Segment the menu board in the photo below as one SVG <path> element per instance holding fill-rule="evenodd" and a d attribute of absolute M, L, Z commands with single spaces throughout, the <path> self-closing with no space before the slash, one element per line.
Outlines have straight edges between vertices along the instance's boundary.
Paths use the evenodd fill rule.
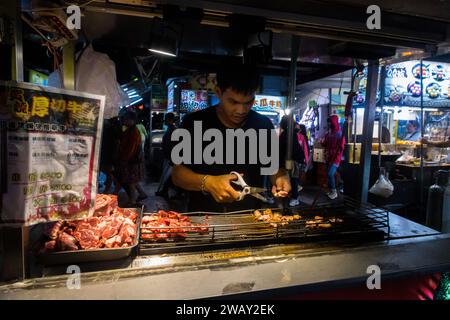
<path fill-rule="evenodd" d="M 172 81 L 169 85 L 167 91 L 167 112 L 173 112 L 174 110 L 174 104 L 175 94 L 174 89 L 175 83 Z"/>
<path fill-rule="evenodd" d="M 256 111 L 262 111 L 277 112 L 279 113 L 281 109 L 285 109 L 286 105 L 286 97 L 280 96 L 258 95 L 257 96 L 256 94 L 254 103 L 252 109 Z"/>
<path fill-rule="evenodd" d="M 151 96 L 152 111 L 163 111 L 163 112 L 167 110 L 168 96 L 164 86 L 162 85 L 156 85 L 156 84 L 151 86 L 152 93 Z M 173 100 L 172 103 L 173 105 Z"/>
<path fill-rule="evenodd" d="M 31 225 L 40 222 L 65 219 L 77 219 L 89 216 L 93 209 L 97 186 L 98 162 L 105 97 L 79 92 L 47 88 L 12 82 L 0 82 L 0 114 L 2 155 L 1 160 L 2 177 L 0 222 L 27 225 Z"/>
<path fill-rule="evenodd" d="M 422 70 L 420 62 L 416 60 L 399 63 L 386 66 L 385 93 L 385 105 L 390 106 L 421 106 L 421 97 L 423 94 L 423 107 L 450 107 L 450 64 L 434 62 L 423 61 Z M 421 87 L 421 81 L 423 81 L 423 85 Z"/>
<path fill-rule="evenodd" d="M 361 75 L 357 77 L 355 82 L 356 90 L 356 94 L 353 101 L 353 107 L 358 108 L 365 108 L 366 91 L 367 87 L 368 68 L 366 66 L 363 70 L 362 75 Z M 380 90 L 377 90 L 376 95 L 376 102 L 377 104 L 380 100 Z M 343 102 L 344 105 L 347 102 Z"/>
<path fill-rule="evenodd" d="M 209 98 L 208 91 L 204 90 L 181 90 L 180 112 L 189 113 L 204 109 L 209 106 Z"/>

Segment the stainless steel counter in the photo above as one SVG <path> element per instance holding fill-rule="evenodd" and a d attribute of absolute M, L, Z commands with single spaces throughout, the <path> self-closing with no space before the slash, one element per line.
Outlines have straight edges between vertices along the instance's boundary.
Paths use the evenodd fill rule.
<path fill-rule="evenodd" d="M 0 299 L 191 299 L 243 294 L 251 294 L 256 296 L 267 291 L 286 290 L 292 294 L 310 288 L 323 289 L 350 284 L 364 284 L 368 276 L 366 267 L 377 264 L 382 270 L 382 280 L 418 272 L 427 273 L 450 270 L 450 235 L 438 234 L 433 230 L 390 213 L 391 229 L 391 240 L 372 243 L 360 243 L 339 241 L 316 243 L 302 243 L 184 254 L 141 256 L 123 261 L 80 265 L 81 271 L 81 289 L 67 289 L 67 280 L 66 267 L 48 268 L 44 270 L 44 277 L 13 283 L 0 285 Z"/>

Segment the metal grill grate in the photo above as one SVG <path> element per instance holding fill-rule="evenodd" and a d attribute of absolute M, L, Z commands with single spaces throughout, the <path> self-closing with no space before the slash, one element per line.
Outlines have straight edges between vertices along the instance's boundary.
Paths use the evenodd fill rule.
<path fill-rule="evenodd" d="M 140 254 L 147 254 L 192 251 L 220 248 L 233 247 L 284 242 L 307 241 L 316 241 L 340 238 L 356 238 L 360 240 L 370 240 L 383 239 L 389 235 L 389 213 L 386 209 L 377 208 L 371 205 L 362 205 L 349 198 L 345 198 L 342 202 L 330 205 L 321 205 L 314 208 L 302 207 L 297 207 L 292 210 L 294 214 L 301 215 L 300 219 L 291 221 L 285 225 L 259 221 L 254 220 L 253 210 L 249 210 L 227 213 L 212 213 L 198 212 L 184 213 L 190 218 L 192 223 L 209 224 L 202 232 L 195 227 L 147 227 L 141 226 Z M 149 240 L 142 237 L 146 233 L 159 238 Z M 313 220 L 317 216 L 323 217 L 321 221 Z M 280 212 L 278 208 L 270 210 Z"/>

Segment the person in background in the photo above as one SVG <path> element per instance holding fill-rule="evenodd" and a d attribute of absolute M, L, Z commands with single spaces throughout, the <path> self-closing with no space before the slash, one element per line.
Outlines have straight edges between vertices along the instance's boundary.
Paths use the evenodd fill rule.
<path fill-rule="evenodd" d="M 382 127 L 381 140 L 382 143 L 390 143 L 391 139 L 391 136 L 390 131 L 387 127 L 383 125 Z"/>
<path fill-rule="evenodd" d="M 407 132 L 405 138 L 404 136 L 404 140 L 409 141 L 418 141 L 420 138 L 421 137 L 420 126 L 419 122 L 416 120 L 409 120 L 406 126 L 406 130 Z"/>
<path fill-rule="evenodd" d="M 121 187 L 117 180 L 113 175 L 114 167 L 114 157 L 116 153 L 116 150 L 120 136 L 120 121 L 116 116 L 115 118 L 107 119 L 104 122 L 102 136 L 102 140 L 100 156 L 100 171 L 106 175 L 105 185 L 102 193 L 106 194 L 110 193 L 113 182 L 115 187 L 114 194 L 118 193 Z"/>
<path fill-rule="evenodd" d="M 143 179 L 144 173 L 144 165 L 141 141 L 141 136 L 137 127 L 136 126 L 137 116 L 135 112 L 131 111 L 127 111 L 122 117 L 122 124 L 127 128 L 121 134 L 118 146 L 118 153 L 116 159 L 116 176 L 128 195 L 128 203 L 124 206 L 135 207 L 140 205 L 137 202 L 136 185 Z"/>
<path fill-rule="evenodd" d="M 167 113 L 165 117 L 165 122 L 167 129 L 163 135 L 162 144 L 162 149 L 164 158 L 163 163 L 162 172 L 158 189 L 155 195 L 163 197 L 167 199 L 169 198 L 168 192 L 171 181 L 170 177 L 172 173 L 171 158 L 171 144 L 172 146 L 171 138 L 172 132 L 176 129 L 175 122 L 175 117 L 174 113 Z"/>
<path fill-rule="evenodd" d="M 298 139 L 298 135 L 300 131 L 299 127 L 295 126 L 293 130 L 292 147 L 292 157 L 294 161 L 294 170 L 290 173 L 291 193 L 291 198 L 289 204 L 291 206 L 296 206 L 300 204 L 300 202 L 298 199 L 299 195 L 298 184 L 298 179 L 300 172 L 300 167 L 305 161 L 305 155 L 303 150 L 300 144 Z M 283 117 L 280 123 L 280 131 L 281 129 L 280 138 L 280 159 L 284 159 L 286 154 L 288 139 L 287 135 L 288 131 L 288 122 L 289 120 L 288 116 L 283 116 Z"/>
<path fill-rule="evenodd" d="M 142 123 L 138 123 L 136 126 L 139 131 L 141 138 L 141 150 L 144 155 L 145 155 L 145 142 L 148 135 L 147 131 L 145 127 Z M 136 184 L 136 189 L 139 195 L 137 198 L 138 202 L 146 199 L 148 196 L 145 191 L 141 185 L 140 181 L 139 183 Z"/>
<path fill-rule="evenodd" d="M 302 185 L 306 171 L 309 166 L 309 148 L 307 132 L 306 126 L 302 124 L 299 125 L 299 130 L 297 134 L 297 138 L 300 146 L 303 152 L 305 158 L 304 162 L 300 164 L 300 167 L 298 181 L 298 191 L 301 191 L 303 189 Z"/>
<path fill-rule="evenodd" d="M 327 174 L 329 191 L 327 192 L 327 196 L 331 199 L 336 199 L 338 195 L 336 187 L 335 175 L 341 161 L 344 149 L 345 141 L 345 137 L 342 136 L 342 132 L 339 125 L 339 119 L 337 115 L 331 115 L 328 119 L 328 131 L 325 135 L 321 142 L 324 147 L 325 151 L 325 160 L 327 167 Z"/>

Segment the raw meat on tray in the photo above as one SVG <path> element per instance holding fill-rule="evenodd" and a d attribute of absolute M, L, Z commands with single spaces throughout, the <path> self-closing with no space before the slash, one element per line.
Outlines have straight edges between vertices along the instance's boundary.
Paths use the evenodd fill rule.
<path fill-rule="evenodd" d="M 42 252 L 49 252 L 75 250 L 86 250 L 104 248 L 110 248 L 127 247 L 132 246 L 136 240 L 137 234 L 137 224 L 138 213 L 133 210 L 118 207 L 117 196 L 113 195 L 100 194 L 96 196 L 95 207 L 95 212 L 93 216 L 82 220 L 66 221 L 58 221 L 47 224 L 44 231 L 44 235 L 48 239 L 45 243 Z"/>

